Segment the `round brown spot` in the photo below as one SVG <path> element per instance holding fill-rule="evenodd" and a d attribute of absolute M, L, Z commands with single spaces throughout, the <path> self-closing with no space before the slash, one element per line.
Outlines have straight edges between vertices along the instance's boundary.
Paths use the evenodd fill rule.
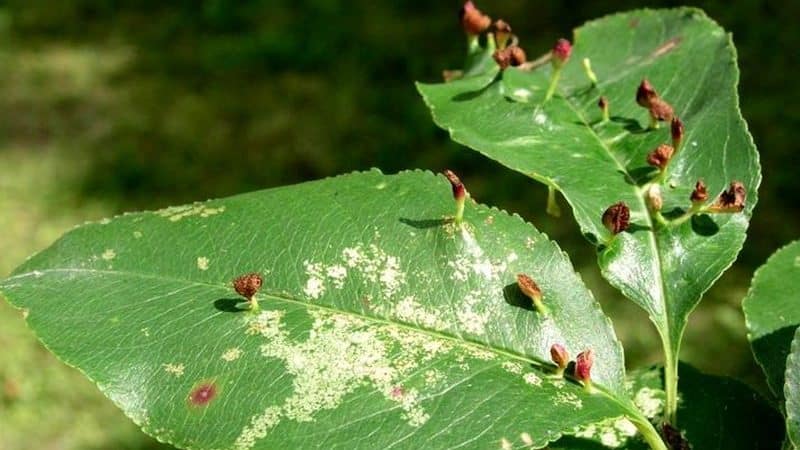
<path fill-rule="evenodd" d="M 187 400 L 191 406 L 204 407 L 208 405 L 217 395 L 217 386 L 212 382 L 203 382 L 192 389 Z"/>

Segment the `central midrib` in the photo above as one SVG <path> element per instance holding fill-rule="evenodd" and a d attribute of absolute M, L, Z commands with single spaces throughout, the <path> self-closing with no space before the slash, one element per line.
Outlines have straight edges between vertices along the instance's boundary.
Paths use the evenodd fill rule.
<path fill-rule="evenodd" d="M 661 296 L 661 301 L 663 306 L 662 311 L 654 311 L 650 313 L 658 312 L 664 326 L 665 330 L 659 330 L 663 339 L 670 340 L 669 329 L 669 315 L 667 309 L 666 287 L 663 276 L 663 262 L 661 258 L 661 253 L 653 229 L 653 223 L 642 195 L 638 191 L 634 191 L 637 201 L 639 210 L 643 211 L 647 226 L 649 230 L 645 231 L 648 236 L 649 247 L 655 255 L 651 260 L 654 266 L 653 268 L 657 277 Z M 632 178 L 622 162 L 616 156 L 591 126 L 580 110 L 572 101 L 572 97 L 565 95 L 562 91 L 562 95 L 566 103 L 598 143 L 600 147 L 615 164 L 620 171 L 628 178 Z M 660 323 L 655 325 L 659 327 Z"/>

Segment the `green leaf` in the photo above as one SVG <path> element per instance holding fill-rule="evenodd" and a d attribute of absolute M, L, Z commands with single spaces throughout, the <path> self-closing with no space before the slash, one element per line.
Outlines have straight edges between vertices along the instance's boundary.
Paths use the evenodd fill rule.
<path fill-rule="evenodd" d="M 797 293 L 800 289 L 800 241 L 795 241 L 774 253 L 763 266 L 756 271 L 750 289 L 742 303 L 748 332 L 748 337 L 756 360 L 765 372 L 770 390 L 781 399 L 784 389 L 784 373 L 786 369 L 786 363 L 795 331 L 800 323 L 800 302 L 797 297 Z"/>
<path fill-rule="evenodd" d="M 749 387 L 731 378 L 704 374 L 687 364 L 681 363 L 680 368 L 680 389 L 681 401 L 679 410 L 681 432 L 694 449 L 759 450 L 773 450 L 781 448 L 784 432 L 780 414 Z M 567 436 L 547 447 L 552 450 L 601 450 L 608 447 L 629 450 L 640 450 L 648 448 L 638 439 L 626 438 L 626 426 L 620 426 L 620 421 L 608 420 L 601 423 L 581 427 L 578 436 Z M 637 405 L 649 419 L 656 419 L 664 407 L 665 399 L 662 381 L 663 371 L 659 367 L 631 372 L 629 378 L 633 397 Z"/>
<path fill-rule="evenodd" d="M 667 365 L 674 369 L 688 315 L 706 291 L 732 263 L 742 246 L 760 180 L 758 156 L 738 106 L 736 52 L 729 35 L 699 10 L 685 8 L 670 10 L 640 10 L 591 21 L 575 31 L 573 54 L 564 68 L 556 96 L 544 103 L 552 69 L 549 65 L 529 71 L 509 68 L 488 85 L 478 75 L 443 84 L 417 84 L 438 125 L 449 131 L 454 140 L 561 192 L 571 207 L 583 233 L 601 248 L 597 258 L 605 278 L 648 312 L 663 338 Z M 643 183 L 654 183 L 645 156 L 660 144 L 671 142 L 669 126 L 650 131 L 648 113 L 635 102 L 636 89 L 643 78 L 649 79 L 663 98 L 670 103 L 687 128 L 683 146 L 671 162 L 661 186 L 664 216 L 679 215 L 691 206 L 689 198 L 697 179 L 705 179 L 711 201 L 734 180 L 742 182 L 747 192 L 746 210 L 740 214 L 702 215 L 662 227 L 648 214 Z M 632 227 L 612 240 L 601 220 L 604 210 L 620 200 L 630 206 Z M 589 58 L 600 83 L 593 87 L 582 68 L 582 58 Z M 600 95 L 609 98 L 611 121 L 603 122 L 597 104 Z"/>
<path fill-rule="evenodd" d="M 795 331 L 795 336 L 791 344 L 791 352 L 786 361 L 785 383 L 784 388 L 787 434 L 796 449 L 800 444 L 800 329 Z"/>
<path fill-rule="evenodd" d="M 14 305 L 26 311 L 28 323 L 45 345 L 65 362 L 80 369 L 150 435 L 184 448 L 412 448 L 453 446 L 494 447 L 528 436 L 537 447 L 580 425 L 623 415 L 641 418 L 625 395 L 622 350 L 608 321 L 559 248 L 518 217 L 469 202 L 462 228 L 446 219 L 455 208 L 445 179 L 417 171 L 387 177 L 374 171 L 151 212 L 131 214 L 76 228 L 0 283 L 0 290 Z M 561 341 L 572 355 L 588 347 L 596 352 L 593 376 L 599 391 L 590 395 L 577 382 L 549 379 L 549 347 Z M 250 271 L 264 274 L 259 312 L 243 311 L 229 280 Z M 525 272 L 539 282 L 550 315 L 537 314 L 515 285 L 515 275 Z"/>

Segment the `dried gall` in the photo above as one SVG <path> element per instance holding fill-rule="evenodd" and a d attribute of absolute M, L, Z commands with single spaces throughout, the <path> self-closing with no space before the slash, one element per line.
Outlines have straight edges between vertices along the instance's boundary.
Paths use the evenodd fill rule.
<path fill-rule="evenodd" d="M 491 23 L 491 18 L 487 15 L 483 14 L 474 4 L 471 0 L 466 2 L 465 2 L 460 11 L 459 16 L 464 31 L 469 35 L 478 35 L 490 27 Z"/>
<path fill-rule="evenodd" d="M 512 30 L 509 24 L 501 19 L 498 19 L 494 24 L 495 35 L 495 39 L 497 48 L 501 50 L 505 48 L 509 38 L 511 37 Z"/>
<path fill-rule="evenodd" d="M 676 151 L 680 149 L 685 133 L 685 128 L 683 122 L 677 117 L 673 117 L 671 123 L 671 130 L 672 146 Z"/>
<path fill-rule="evenodd" d="M 263 283 L 263 280 L 260 274 L 256 273 L 250 273 L 238 277 L 232 281 L 233 287 L 235 291 L 249 302 L 253 310 L 257 309 L 258 305 L 255 296 L 260 289 Z"/>
<path fill-rule="evenodd" d="M 729 188 L 721 193 L 715 202 L 709 208 L 709 212 L 726 213 L 733 213 L 742 211 L 744 209 L 746 197 L 746 190 L 743 184 L 737 181 L 730 182 Z"/>
<path fill-rule="evenodd" d="M 517 284 L 521 292 L 526 296 L 531 299 L 538 312 L 543 314 L 547 314 L 547 309 L 544 305 L 542 300 L 543 296 L 538 284 L 529 276 L 525 274 L 517 274 Z"/>
<path fill-rule="evenodd" d="M 647 163 L 652 166 L 657 167 L 660 171 L 664 171 L 672 157 L 675 151 L 675 149 L 671 146 L 666 144 L 662 144 L 648 154 L 647 159 Z"/>
<path fill-rule="evenodd" d="M 559 377 L 562 376 L 569 363 L 569 355 L 565 347 L 559 344 L 553 344 L 550 349 L 551 359 L 557 368 L 556 373 Z"/>
<path fill-rule="evenodd" d="M 614 235 L 616 235 L 624 231 L 629 227 L 630 221 L 630 208 L 623 202 L 619 202 L 606 209 L 602 216 L 602 222 L 606 229 Z"/>
<path fill-rule="evenodd" d="M 707 201 L 708 197 L 707 188 L 703 180 L 699 179 L 696 183 L 695 187 L 690 196 L 690 199 L 693 204 L 701 204 Z"/>

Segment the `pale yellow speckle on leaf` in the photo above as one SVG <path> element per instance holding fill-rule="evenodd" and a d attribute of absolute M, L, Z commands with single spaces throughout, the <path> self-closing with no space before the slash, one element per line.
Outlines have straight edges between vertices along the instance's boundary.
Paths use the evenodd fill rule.
<path fill-rule="evenodd" d="M 162 364 L 163 369 L 168 373 L 176 377 L 180 377 L 184 374 L 185 366 L 181 363 L 177 364 L 173 363 Z"/>

